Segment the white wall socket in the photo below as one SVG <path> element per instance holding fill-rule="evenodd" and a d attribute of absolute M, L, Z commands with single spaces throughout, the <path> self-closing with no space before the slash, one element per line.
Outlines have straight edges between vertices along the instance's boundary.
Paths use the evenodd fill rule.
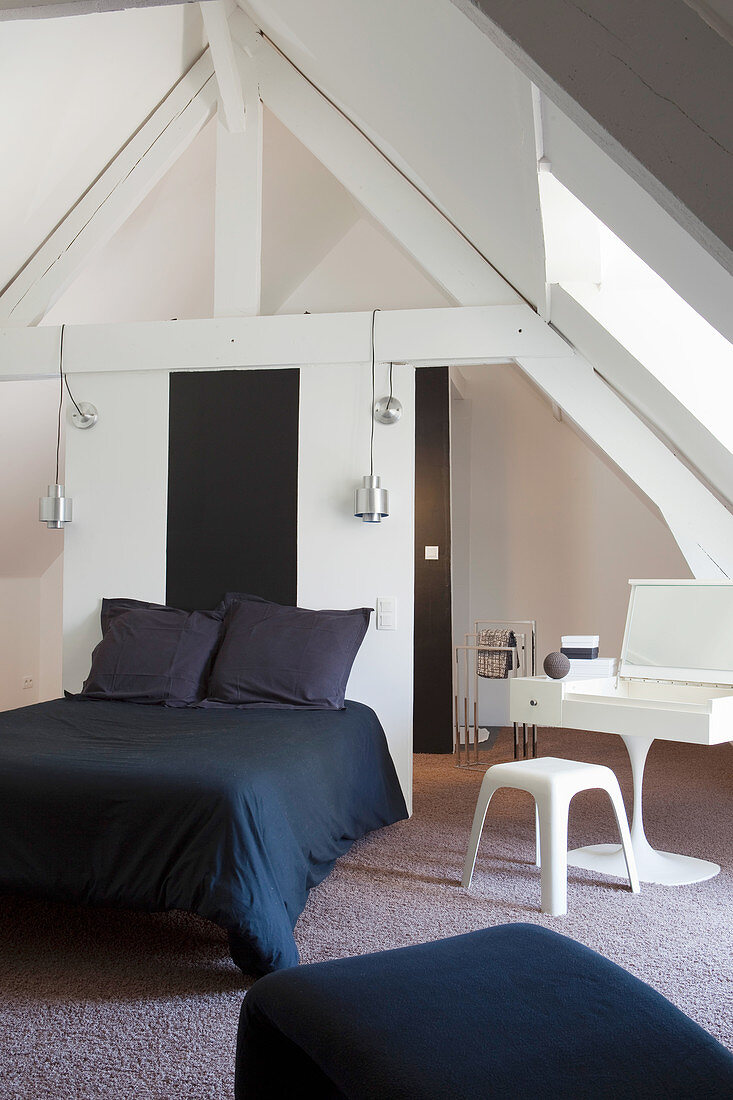
<path fill-rule="evenodd" d="M 33 677 L 29 676 L 23 677 L 23 688 L 24 690 L 33 688 Z"/>

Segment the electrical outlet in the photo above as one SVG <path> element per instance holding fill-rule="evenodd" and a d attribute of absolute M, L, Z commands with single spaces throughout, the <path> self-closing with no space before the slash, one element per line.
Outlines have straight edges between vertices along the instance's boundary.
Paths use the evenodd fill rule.
<path fill-rule="evenodd" d="M 28 690 L 33 688 L 33 677 L 29 676 L 23 677 L 23 689 Z"/>

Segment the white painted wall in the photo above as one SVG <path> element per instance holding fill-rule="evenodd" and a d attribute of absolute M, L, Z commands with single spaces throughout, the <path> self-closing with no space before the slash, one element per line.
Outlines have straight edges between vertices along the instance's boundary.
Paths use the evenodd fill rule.
<path fill-rule="evenodd" d="M 214 162 L 216 127 L 214 122 L 209 122 L 109 241 L 87 262 L 79 274 L 44 316 L 43 324 L 138 321 L 213 316 L 214 223 Z"/>
<path fill-rule="evenodd" d="M 59 382 L 53 381 L 7 382 L 0 384 L 0 580 L 0 710 L 27 705 L 59 694 L 60 674 L 53 676 L 54 653 L 60 671 L 61 648 L 60 605 L 64 532 L 49 530 L 38 521 L 38 501 L 55 477 L 55 463 Z M 21 686 L 25 676 L 33 677 L 33 688 L 25 691 Z M 63 478 L 63 441 L 61 457 Z"/>
<path fill-rule="evenodd" d="M 134 372 L 123 377 L 113 373 L 70 377 L 69 381 L 78 401 L 90 401 L 98 408 L 99 420 L 93 430 L 69 432 L 65 473 L 69 485 L 74 485 L 74 520 L 65 532 L 63 629 L 64 635 L 63 686 L 76 693 L 89 671 L 91 651 L 101 635 L 99 624 L 100 598 L 125 596 L 165 603 L 168 434 L 168 376 L 166 372 Z"/>
<path fill-rule="evenodd" d="M 30 577 L 12 578 L 2 577 L 0 581 L 0 710 L 9 710 L 34 703 L 39 700 L 39 642 L 40 596 L 38 579 Z M 23 690 L 23 679 L 28 676 L 33 677 L 33 687 L 29 690 Z"/>
<path fill-rule="evenodd" d="M 63 550 L 63 531 L 49 530 L 38 522 L 38 499 L 47 492 L 47 485 L 55 481 L 55 469 L 59 383 L 58 378 L 53 380 L 4 382 L 0 384 L 0 577 L 40 577 Z M 63 471 L 63 441 L 62 437 L 62 467 Z"/>
<path fill-rule="evenodd" d="M 396 599 L 396 630 L 377 632 L 374 614 L 349 682 L 347 696 L 368 703 L 380 717 L 407 798 L 412 791 L 413 602 L 414 582 L 413 524 L 414 478 L 414 369 L 407 366 L 394 367 L 394 391 L 404 408 L 402 419 L 394 426 L 375 425 L 374 468 L 390 494 L 390 516 L 379 524 L 363 523 L 353 517 L 353 492 L 369 469 L 369 441 L 371 386 L 369 366 L 311 366 L 301 370 L 298 535 L 298 603 L 309 608 L 375 606 L 378 595 Z M 377 365 L 377 396 L 387 392 L 385 367 Z"/>
<path fill-rule="evenodd" d="M 454 404 L 453 431 L 454 480 L 470 486 L 470 530 L 454 525 L 453 536 L 457 562 L 469 555 L 469 576 L 453 576 L 456 587 L 468 590 L 469 622 L 477 618 L 538 619 L 538 660 L 559 647 L 561 634 L 601 634 L 601 654 L 611 656 L 619 654 L 628 600 L 629 577 L 689 577 L 691 573 L 656 508 L 567 425 L 554 419 L 550 405 L 513 365 L 462 368 L 468 401 Z M 470 447 L 456 445 L 456 433 L 470 431 Z M 461 638 L 467 627 L 456 620 L 455 631 Z"/>
<path fill-rule="evenodd" d="M 61 554 L 39 579 L 39 646 L 38 669 L 38 701 L 59 698 L 62 694 L 63 593 L 63 557 Z"/>
<path fill-rule="evenodd" d="M 375 440 L 375 462 L 392 494 L 393 516 L 378 527 L 361 523 L 353 517 L 353 490 L 369 467 L 370 373 L 367 364 L 360 367 L 306 366 L 302 368 L 299 449 L 299 604 L 316 608 L 373 606 L 377 595 L 394 596 L 398 602 L 400 628 L 391 634 L 370 630 L 355 667 L 348 695 L 371 704 L 382 720 L 406 796 L 411 789 L 412 699 L 414 384 L 412 368 L 396 368 L 395 389 L 406 411 L 398 427 L 379 430 Z M 168 372 L 87 375 L 70 380 L 78 399 L 95 403 L 101 419 L 92 431 L 69 433 L 66 477 L 74 486 L 75 521 L 67 530 L 64 570 L 64 688 L 77 692 L 89 669 L 91 651 L 99 637 L 100 598 L 125 596 L 165 602 L 168 405 Z"/>
<path fill-rule="evenodd" d="M 272 113 L 265 108 L 263 115 L 262 296 L 261 313 L 299 312 L 279 307 L 360 217 L 361 208 L 336 179 Z"/>
<path fill-rule="evenodd" d="M 280 314 L 335 312 L 344 312 L 363 309 L 366 301 L 385 309 L 438 308 L 454 304 L 422 271 L 415 263 L 401 252 L 386 234 L 366 217 L 361 217 L 341 238 L 283 303 L 278 310 Z"/>

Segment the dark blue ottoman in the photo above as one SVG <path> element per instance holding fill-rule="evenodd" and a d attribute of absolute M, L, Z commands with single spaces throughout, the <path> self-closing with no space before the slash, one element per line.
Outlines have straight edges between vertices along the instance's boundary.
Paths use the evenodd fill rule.
<path fill-rule="evenodd" d="M 528 924 L 511 924 L 422 945 L 279 971 L 257 981 L 245 999 L 238 1028 L 236 1100 L 344 1100 L 475 1100 L 492 1097 L 508 1100 L 612 1100 L 730 1100 L 733 1095 L 733 1056 L 711 1036 L 644 983 L 596 953 L 559 934 Z"/>

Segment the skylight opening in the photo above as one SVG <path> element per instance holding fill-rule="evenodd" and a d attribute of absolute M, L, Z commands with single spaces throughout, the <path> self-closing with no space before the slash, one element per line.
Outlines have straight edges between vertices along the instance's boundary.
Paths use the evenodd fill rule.
<path fill-rule="evenodd" d="M 546 242 L 548 282 L 557 282 L 653 375 L 729 450 L 733 453 L 733 345 L 717 331 L 553 176 L 545 172 L 540 174 L 542 210 Z M 582 232 L 583 247 L 568 245 L 568 237 L 575 238 Z"/>

